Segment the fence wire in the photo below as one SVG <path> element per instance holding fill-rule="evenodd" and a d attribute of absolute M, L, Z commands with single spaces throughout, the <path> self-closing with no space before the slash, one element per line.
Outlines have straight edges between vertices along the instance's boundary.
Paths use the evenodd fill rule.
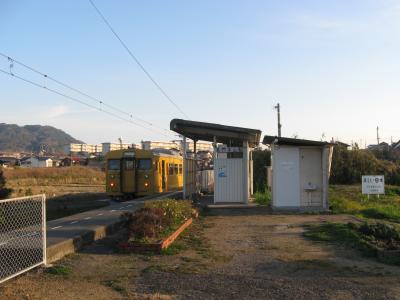
<path fill-rule="evenodd" d="M 0 283 L 42 264 L 46 264 L 46 227 L 45 204 L 45 195 L 38 195 L 4 200 L 0 200 Z"/>

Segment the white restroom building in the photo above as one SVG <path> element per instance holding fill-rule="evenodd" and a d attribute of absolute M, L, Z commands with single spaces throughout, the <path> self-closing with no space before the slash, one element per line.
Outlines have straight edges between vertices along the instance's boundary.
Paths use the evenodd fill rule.
<path fill-rule="evenodd" d="M 271 146 L 272 184 L 272 208 L 278 210 L 327 211 L 329 208 L 328 190 L 333 148 L 334 144 L 326 142 L 271 136 L 264 136 L 263 144 Z"/>

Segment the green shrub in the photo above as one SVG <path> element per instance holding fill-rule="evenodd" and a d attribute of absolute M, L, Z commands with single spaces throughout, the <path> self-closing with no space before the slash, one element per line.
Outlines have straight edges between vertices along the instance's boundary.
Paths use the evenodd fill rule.
<path fill-rule="evenodd" d="M 272 200 L 272 194 L 270 190 L 268 189 L 263 190 L 265 191 L 257 191 L 255 194 L 255 202 L 261 205 L 270 205 Z"/>
<path fill-rule="evenodd" d="M 180 224 L 191 217 L 193 212 L 192 204 L 190 200 L 183 200 L 165 199 L 167 200 L 145 202 L 144 207 L 149 208 L 159 208 L 164 211 L 166 216 L 169 220 L 171 225 L 175 225 Z"/>
<path fill-rule="evenodd" d="M 12 189 L 6 187 L 6 181 L 4 176 L 3 171 L 4 170 L 0 169 L 0 199 L 4 199 L 8 198 L 12 191 Z"/>
<path fill-rule="evenodd" d="M 122 216 L 122 220 L 124 221 L 128 229 L 129 239 L 132 240 L 139 240 L 158 239 L 168 234 L 174 230 L 184 222 L 191 217 L 193 213 L 193 209 L 190 201 L 166 199 L 161 201 L 154 201 L 146 202 L 143 208 L 140 209 L 133 213 L 127 213 Z"/>

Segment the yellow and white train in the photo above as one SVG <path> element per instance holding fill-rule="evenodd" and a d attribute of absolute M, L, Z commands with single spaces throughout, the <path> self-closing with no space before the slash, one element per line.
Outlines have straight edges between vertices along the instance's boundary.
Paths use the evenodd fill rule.
<path fill-rule="evenodd" d="M 137 196 L 142 196 L 183 189 L 183 160 L 181 156 L 161 152 L 137 149 L 124 149 L 109 152 L 106 156 L 106 194 L 112 198 L 119 199 L 125 199 Z"/>

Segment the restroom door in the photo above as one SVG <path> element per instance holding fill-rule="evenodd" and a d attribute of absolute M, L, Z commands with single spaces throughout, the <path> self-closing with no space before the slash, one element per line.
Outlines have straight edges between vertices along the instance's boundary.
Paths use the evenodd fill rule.
<path fill-rule="evenodd" d="M 275 146 L 273 161 L 273 174 L 272 178 L 273 190 L 273 205 L 277 207 L 290 208 L 296 208 L 300 206 L 299 181 L 299 149 L 295 147 Z"/>
<path fill-rule="evenodd" d="M 301 206 L 322 206 L 322 150 L 319 148 L 300 148 L 300 184 L 301 202 Z"/>

